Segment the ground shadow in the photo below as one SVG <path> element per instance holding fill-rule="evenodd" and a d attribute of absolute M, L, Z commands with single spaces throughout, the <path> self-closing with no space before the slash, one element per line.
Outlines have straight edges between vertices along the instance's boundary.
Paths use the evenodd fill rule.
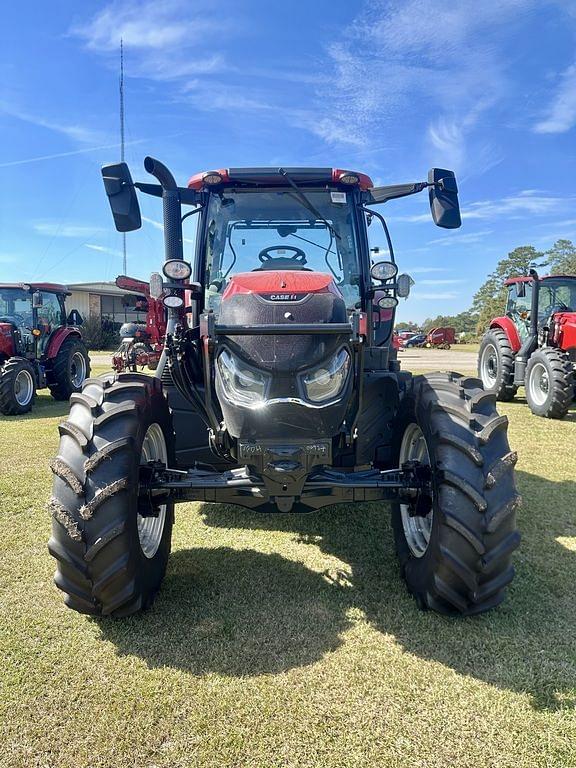
<path fill-rule="evenodd" d="M 524 392 L 522 388 L 521 393 L 517 394 L 513 400 L 507 403 L 508 408 L 517 406 L 520 409 L 526 409 L 526 413 L 530 413 L 530 408 L 527 401 Z M 574 399 L 569 409 L 567 414 L 563 417 L 562 421 L 572 422 L 576 422 L 576 399 Z M 532 418 L 537 419 L 543 418 L 532 414 L 530 414 Z"/>
<path fill-rule="evenodd" d="M 24 414 L 7 416 L 0 414 L 0 423 L 12 424 L 16 422 L 52 418 L 61 418 L 67 416 L 70 410 L 70 405 L 68 401 L 56 401 L 49 397 L 37 397 L 30 411 Z"/>
<path fill-rule="evenodd" d="M 381 504 L 340 505 L 309 515 L 260 515 L 231 506 L 204 504 L 201 509 L 207 525 L 231 529 L 250 529 L 292 532 L 299 543 L 319 548 L 346 563 L 349 576 L 347 589 L 281 556 L 225 549 L 175 552 L 161 596 L 150 612 L 125 622 L 102 622 L 102 633 L 124 652 L 140 655 L 151 665 L 170 665 L 202 673 L 212 670 L 235 675 L 274 673 L 313 662 L 340 645 L 348 608 L 360 609 L 375 628 L 396 638 L 408 653 L 443 663 L 458 672 L 502 688 L 529 694 L 535 709 L 557 709 L 576 705 L 576 602 L 573 595 L 576 578 L 576 552 L 570 550 L 576 536 L 576 482 L 554 483 L 531 474 L 517 473 L 525 503 L 518 518 L 524 541 L 515 558 L 517 576 L 505 604 L 488 614 L 468 619 L 449 618 L 419 611 L 401 581 L 393 548 L 388 508 Z"/>
<path fill-rule="evenodd" d="M 554 483 L 527 473 L 517 472 L 518 484 L 525 501 L 517 521 L 523 537 L 522 547 L 515 555 L 516 578 L 503 605 L 488 614 L 468 619 L 453 619 L 419 611 L 401 583 L 394 552 L 387 508 L 383 505 L 367 504 L 356 507 L 336 506 L 310 516 L 261 516 L 232 507 L 205 504 L 202 509 L 207 525 L 294 531 L 296 538 L 336 556 L 350 566 L 352 587 L 346 594 L 353 605 L 361 609 L 372 624 L 385 633 L 393 634 L 406 650 L 421 657 L 442 662 L 460 673 L 469 675 L 503 688 L 530 693 L 533 707 L 545 709 L 574 706 L 576 702 L 576 602 L 573 595 L 576 578 L 576 552 L 569 549 L 569 539 L 576 537 L 576 482 Z"/>
<path fill-rule="evenodd" d="M 253 550 L 216 549 L 179 550 L 171 555 L 168 572 L 161 591 L 152 609 L 143 614 L 121 621 L 103 620 L 99 622 L 102 634 L 117 646 L 120 652 L 139 655 L 152 667 L 169 665 L 200 674 L 215 672 L 237 676 L 277 673 L 316 662 L 326 653 L 339 647 L 341 634 L 347 626 L 342 590 L 326 581 L 321 575 L 276 554 L 266 555 Z"/>

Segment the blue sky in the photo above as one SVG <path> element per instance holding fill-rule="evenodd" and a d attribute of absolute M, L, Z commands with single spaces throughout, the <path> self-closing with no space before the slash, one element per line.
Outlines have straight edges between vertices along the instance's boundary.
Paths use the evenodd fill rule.
<path fill-rule="evenodd" d="M 400 307 L 400 319 L 417 319 L 465 309 L 485 276 L 510 249 L 528 243 L 546 250 L 559 237 L 576 237 L 576 3 L 569 0 L 459 0 L 449 3 L 425 0 L 382 1 L 294 0 L 288 3 L 250 0 L 74 2 L 30 0 L 26 3 L 9 3 L 4 10 L 0 46 L 0 267 L 3 280 L 44 279 L 66 282 L 112 279 L 121 272 L 121 236 L 114 230 L 100 179 L 99 165 L 119 159 L 118 96 L 119 38 L 125 38 L 127 157 L 135 178 L 146 179 L 141 160 L 148 153 L 169 164 L 181 185 L 197 170 L 240 165 L 323 165 L 367 171 L 378 184 L 424 180 L 431 165 L 456 169 L 460 184 L 464 226 L 456 232 L 433 227 L 425 193 L 380 207 L 388 218 L 401 269 L 411 272 L 416 282 L 411 299 Z M 129 274 L 146 278 L 162 259 L 161 209 L 156 200 L 142 199 L 144 229 L 128 236 Z"/>

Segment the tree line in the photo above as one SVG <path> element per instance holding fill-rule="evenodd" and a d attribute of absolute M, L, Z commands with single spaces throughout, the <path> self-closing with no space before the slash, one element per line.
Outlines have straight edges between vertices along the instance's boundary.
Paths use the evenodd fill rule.
<path fill-rule="evenodd" d="M 398 323 L 395 330 L 417 331 L 421 329 L 426 333 L 433 327 L 446 326 L 453 327 L 457 335 L 463 333 L 469 336 L 481 335 L 489 325 L 491 319 L 503 314 L 506 302 L 507 290 L 503 282 L 509 277 L 528 276 L 530 269 L 535 268 L 543 274 L 561 274 L 576 275 L 576 247 L 570 239 L 558 239 L 548 251 L 540 251 L 531 245 L 517 247 L 498 263 L 495 270 L 490 274 L 474 296 L 471 308 L 456 315 L 439 315 L 434 318 L 427 318 L 421 325 L 411 321 Z"/>

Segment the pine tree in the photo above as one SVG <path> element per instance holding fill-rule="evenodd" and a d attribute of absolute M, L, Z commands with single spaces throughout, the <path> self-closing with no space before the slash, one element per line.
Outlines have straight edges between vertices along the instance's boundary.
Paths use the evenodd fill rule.
<path fill-rule="evenodd" d="M 477 329 L 478 333 L 483 333 L 489 325 L 492 319 L 503 314 L 505 308 L 507 292 L 504 282 L 508 277 L 527 276 L 531 267 L 544 257 L 544 253 L 536 250 L 534 246 L 528 245 L 519 247 L 510 252 L 506 258 L 501 260 L 494 271 L 490 275 L 474 296 L 472 310 L 478 316 Z"/>

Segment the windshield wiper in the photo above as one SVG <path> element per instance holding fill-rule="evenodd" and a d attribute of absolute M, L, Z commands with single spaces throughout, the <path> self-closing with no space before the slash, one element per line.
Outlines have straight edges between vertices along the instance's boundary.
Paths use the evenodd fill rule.
<path fill-rule="evenodd" d="M 279 168 L 278 173 L 284 177 L 293 188 L 295 191 L 295 195 L 305 208 L 306 207 L 320 222 L 321 220 L 334 237 L 340 240 L 341 238 L 332 225 L 328 222 L 311 202 L 304 194 L 291 177 L 289 176 L 284 168 Z"/>

